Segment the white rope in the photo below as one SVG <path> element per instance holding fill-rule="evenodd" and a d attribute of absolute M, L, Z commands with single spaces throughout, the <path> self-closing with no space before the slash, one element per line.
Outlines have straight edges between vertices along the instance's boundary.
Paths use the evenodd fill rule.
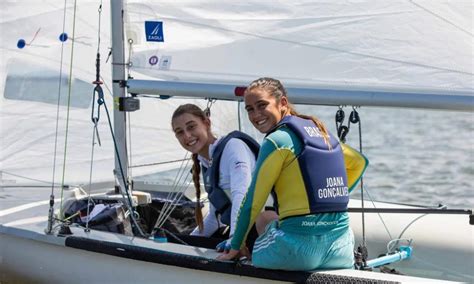
<path fill-rule="evenodd" d="M 406 241 L 408 244 L 410 246 L 412 242 L 412 239 L 405 239 L 397 238 L 392 240 L 387 243 L 387 254 L 390 254 L 394 252 L 394 248 L 398 246 L 401 241 Z"/>
<path fill-rule="evenodd" d="M 190 172 L 186 170 L 188 169 L 189 160 L 187 160 L 185 166 L 181 165 L 173 183 L 173 188 L 168 194 L 166 199 L 171 201 L 165 203 L 162 208 L 161 213 L 155 224 L 155 228 L 160 228 L 165 222 L 172 212 L 176 206 L 177 202 L 181 201 L 182 196 L 189 186 L 189 181 L 186 186 L 186 182 L 189 178 Z M 187 174 L 183 180 L 183 175 L 187 172 Z"/>
<path fill-rule="evenodd" d="M 93 172 L 94 156 L 96 140 L 96 133 L 98 137 L 98 115 L 96 119 L 93 112 L 91 116 L 94 124 L 93 130 L 92 141 L 90 165 L 89 184 L 88 193 L 87 212 L 86 231 L 89 231 L 89 223 L 91 219 L 89 215 L 90 213 L 90 206 L 92 202 L 91 194 L 92 186 L 92 176 Z M 98 22 L 97 45 L 97 55 L 100 51 L 100 41 L 101 23 L 102 1 L 101 2 L 98 11 L 99 16 L 98 17 Z M 100 105 L 101 104 L 97 103 L 97 109 L 99 113 Z M 93 99 L 95 99 L 95 89 L 94 91 Z M 94 107 L 91 111 L 94 112 Z M 98 84 L 100 82 L 95 82 Z M 101 94 L 97 94 L 98 96 Z M 100 138 L 99 143 L 100 145 Z"/>
<path fill-rule="evenodd" d="M 393 238 L 381 214 L 379 213 L 381 212 L 377 212 L 377 214 L 383 225 L 386 231 L 390 238 L 390 239 L 394 239 Z M 367 194 L 369 198 L 369 199 L 372 204 L 374 208 L 377 208 L 375 204 L 374 200 L 371 196 L 367 186 L 366 184 L 366 188 L 365 186 L 364 190 Z"/>
<path fill-rule="evenodd" d="M 43 183 L 49 185 L 58 186 L 62 185 L 59 183 L 54 183 L 52 184 L 51 182 L 37 179 L 24 176 L 7 172 L 3 170 L 2 169 L 1 173 L 17 177 L 24 179 L 38 182 Z"/>
<path fill-rule="evenodd" d="M 75 42 L 76 41 L 72 40 L 71 47 L 71 53 L 69 70 L 68 93 L 68 101 L 67 105 L 66 124 L 65 136 L 64 147 L 64 153 L 63 166 L 61 186 L 61 201 L 59 210 L 59 216 L 62 216 L 62 206 L 64 191 L 64 186 L 66 167 L 67 146 L 68 140 L 68 130 L 69 126 L 70 108 L 71 96 L 72 90 L 73 68 L 74 50 Z M 73 24 L 72 33 L 72 38 L 75 38 L 76 18 L 77 4 L 77 0 L 75 0 L 74 3 Z"/>
<path fill-rule="evenodd" d="M 420 216 L 419 216 L 414 219 L 403 229 L 398 238 L 401 238 L 407 229 L 415 222 L 425 216 L 429 214 L 427 213 L 425 214 L 424 214 Z M 437 209 L 442 210 L 447 208 L 447 206 L 445 205 L 442 206 L 437 208 Z"/>
<path fill-rule="evenodd" d="M 169 209 L 171 203 L 174 199 L 174 195 L 177 193 L 175 191 L 177 187 L 178 189 L 178 183 L 176 183 L 176 178 L 181 172 L 181 169 L 183 168 L 180 167 L 176 177 L 175 176 L 175 181 L 173 182 L 171 191 L 169 192 L 168 193 L 165 199 L 165 203 L 163 205 L 161 209 L 161 212 L 156 222 L 155 221 L 155 225 L 161 223 L 164 218 L 164 216 Z M 166 201 L 169 200 L 170 200 L 170 202 Z"/>
<path fill-rule="evenodd" d="M 56 111 L 56 115 L 55 136 L 54 151 L 53 158 L 52 181 L 51 183 L 52 187 L 51 191 L 51 195 L 54 195 L 55 173 L 56 169 L 57 151 L 58 138 L 59 126 L 59 118 L 60 100 L 61 96 L 62 74 L 62 70 L 64 50 L 64 41 L 61 41 L 60 65 L 59 76 L 58 91 Z M 62 33 L 63 35 L 65 31 L 66 9 L 66 0 L 64 1 L 63 16 L 63 20 Z"/>
<path fill-rule="evenodd" d="M 168 211 L 166 212 L 162 221 L 158 226 L 158 228 L 161 228 L 174 210 L 177 206 L 184 195 L 184 193 L 189 187 L 191 183 L 191 181 L 190 180 L 186 186 L 182 186 L 182 190 L 177 194 L 176 199 L 169 203 L 173 206 L 168 207 Z"/>
<path fill-rule="evenodd" d="M 178 187 L 181 181 L 183 175 L 186 169 L 188 168 L 189 160 L 186 160 L 186 159 L 188 155 L 188 152 L 186 152 L 185 156 L 179 168 L 174 180 L 172 184 L 172 189 L 168 194 L 166 198 L 168 200 L 172 200 L 174 199 L 174 195 L 176 195 L 176 190 Z M 168 210 L 167 208 L 170 206 L 169 203 L 165 203 L 162 208 L 162 212 Z M 186 164 L 184 166 L 185 160 Z"/>
<path fill-rule="evenodd" d="M 186 159 L 188 154 L 187 152 L 180 166 L 173 182 L 173 186 L 171 191 L 167 194 L 166 200 L 170 200 L 170 202 L 165 202 L 161 210 L 161 214 L 159 215 L 157 220 L 155 223 L 155 228 L 160 228 L 164 223 L 176 206 L 177 202 L 182 198 L 182 196 L 187 189 L 189 184 L 185 186 L 187 180 L 188 180 L 190 172 L 187 171 L 189 163 L 189 159 Z M 186 171 L 187 173 L 183 181 L 183 177 Z M 183 163 L 186 161 L 186 164 Z"/>
<path fill-rule="evenodd" d="M 90 211 L 90 205 L 92 202 L 91 196 L 92 180 L 93 167 L 94 159 L 95 140 L 97 131 L 97 125 L 98 121 L 94 121 L 93 136 L 92 141 L 91 160 L 90 167 L 89 184 L 88 193 L 87 212 L 87 216 L 86 229 L 88 232 L 89 228 L 89 222 L 91 218 L 89 217 Z"/>
<path fill-rule="evenodd" d="M 128 170 L 129 179 L 132 180 L 133 180 L 133 174 L 131 165 L 133 164 L 132 157 L 133 159 L 132 148 L 132 144 L 131 125 L 130 112 L 127 112 L 127 119 L 128 137 L 129 135 L 128 140 L 129 142 L 127 146 L 129 159 Z"/>

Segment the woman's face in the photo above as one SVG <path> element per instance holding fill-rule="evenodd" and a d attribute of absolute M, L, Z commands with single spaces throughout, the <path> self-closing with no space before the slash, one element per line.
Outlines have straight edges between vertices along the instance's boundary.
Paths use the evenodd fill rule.
<path fill-rule="evenodd" d="M 187 113 L 185 113 L 174 118 L 172 122 L 172 127 L 176 137 L 183 148 L 195 154 L 207 153 L 210 144 L 210 139 L 212 136 L 210 133 L 210 122 L 208 119 L 204 120 L 197 116 Z"/>
<path fill-rule="evenodd" d="M 267 133 L 281 120 L 287 111 L 288 105 L 287 97 L 281 97 L 279 102 L 269 92 L 262 88 L 254 88 L 244 96 L 245 104 L 245 108 L 247 111 L 249 119 L 256 129 L 263 133 Z"/>

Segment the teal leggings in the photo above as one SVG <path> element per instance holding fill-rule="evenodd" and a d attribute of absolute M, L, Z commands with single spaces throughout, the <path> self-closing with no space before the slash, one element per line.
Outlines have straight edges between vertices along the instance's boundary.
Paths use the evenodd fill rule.
<path fill-rule="evenodd" d="M 265 232 L 257 238 L 253 249 L 252 258 L 253 265 L 262 268 L 301 271 L 306 271 L 318 269 L 332 269 L 353 268 L 354 262 L 353 252 L 354 246 L 354 237 L 351 229 L 330 232 L 323 235 L 308 235 L 291 233 L 285 232 L 278 228 L 278 221 L 274 221 L 267 225 Z"/>

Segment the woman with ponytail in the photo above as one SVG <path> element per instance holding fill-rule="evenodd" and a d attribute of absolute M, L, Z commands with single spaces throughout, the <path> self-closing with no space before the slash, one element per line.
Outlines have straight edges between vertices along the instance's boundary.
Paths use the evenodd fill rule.
<path fill-rule="evenodd" d="M 252 82 L 247 88 L 244 95 L 245 105 L 249 119 L 255 128 L 266 135 L 260 149 L 253 178 L 240 210 L 229 252 L 217 257 L 221 260 L 230 260 L 246 253 L 244 241 L 254 222 L 259 235 L 253 248 L 252 261 L 254 266 L 263 268 L 289 270 L 303 270 L 349 268 L 353 267 L 353 235 L 349 225 L 347 209 L 349 194 L 361 177 L 368 163 L 366 158 L 350 147 L 339 142 L 316 117 L 298 114 L 289 102 L 287 93 L 280 81 L 270 78 L 261 78 Z M 277 206 L 276 211 L 261 211 L 267 198 L 272 193 Z"/>
<path fill-rule="evenodd" d="M 204 111 L 194 104 L 186 104 L 180 106 L 173 112 L 171 125 L 175 135 L 182 147 L 192 153 L 193 165 L 192 169 L 193 181 L 195 187 L 197 203 L 195 214 L 197 226 L 190 235 L 210 237 L 222 227 L 230 226 L 230 237 L 233 234 L 238 211 L 250 183 L 252 172 L 255 166 L 255 161 L 259 146 L 252 138 L 242 132 L 236 131 L 218 139 L 211 133 L 211 121 Z M 204 178 L 204 185 L 210 202 L 209 212 L 204 219 L 201 210 L 201 186 L 200 179 L 201 173 Z M 216 247 L 219 252 L 230 248 L 230 241 L 225 240 Z"/>

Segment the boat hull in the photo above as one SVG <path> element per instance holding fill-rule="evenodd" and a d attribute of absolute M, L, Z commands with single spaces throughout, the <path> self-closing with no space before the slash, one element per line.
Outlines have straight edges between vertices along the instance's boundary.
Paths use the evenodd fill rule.
<path fill-rule="evenodd" d="M 40 216 L 47 212 L 43 201 L 38 207 L 21 205 L 25 210 L 19 211 L 12 208 L 0 211 L 5 221 L 0 227 L 0 282 L 13 283 L 49 282 L 62 283 L 83 283 L 92 279 L 99 282 L 129 283 L 134 282 L 180 282 L 201 280 L 207 283 L 221 283 L 228 281 L 243 283 L 252 283 L 308 281 L 311 277 L 329 275 L 333 277 L 341 277 L 338 281 L 352 282 L 351 277 L 404 282 L 428 281 L 419 278 L 351 270 L 335 270 L 315 273 L 273 271 L 256 269 L 247 265 L 236 266 L 235 264 L 215 261 L 217 253 L 213 250 L 170 243 L 159 243 L 149 240 L 93 230 L 86 232 L 81 228 L 72 227 L 73 235 L 66 237 L 44 234 L 46 216 Z M 469 218 L 464 215 L 428 215 L 416 220 L 421 214 L 380 214 L 392 237 L 387 232 L 378 214 L 365 214 L 366 239 L 370 259 L 386 252 L 387 242 L 404 232 L 401 237 L 413 239 L 413 258 L 390 266 L 407 275 L 466 282 L 472 282 L 473 248 L 473 226 L 469 224 Z M 361 242 L 362 222 L 360 213 L 351 213 L 351 226 L 355 233 L 357 244 Z M 396 207 L 401 206 L 386 203 L 370 204 L 378 208 Z M 359 201 L 351 200 L 351 207 L 360 205 Z"/>
<path fill-rule="evenodd" d="M 202 249 L 167 243 L 156 243 L 152 241 L 122 236 L 113 233 L 93 232 L 86 233 L 81 229 L 73 229 L 75 237 L 61 237 L 34 232 L 31 226 L 27 229 L 9 228 L 2 225 L 0 229 L 0 250 L 3 256 L 0 271 L 1 281 L 7 283 L 85 283 L 89 282 L 106 283 L 190 283 L 198 280 L 203 283 L 286 283 L 290 282 L 305 283 L 319 283 L 323 282 L 352 283 L 363 281 L 363 283 L 412 283 L 416 282 L 445 283 L 445 281 L 346 269 L 314 272 L 292 272 L 258 269 L 245 264 L 239 265 L 229 262 L 219 262 L 214 260 L 216 254 L 213 250 Z M 184 258 L 188 258 L 189 262 L 181 265 L 172 264 L 164 255 L 178 254 Z M 134 244 L 135 250 L 126 252 L 129 244 Z M 149 256 L 147 261 L 137 260 L 145 255 Z M 101 252 L 91 249 L 91 244 L 95 245 Z M 70 238 L 75 245 L 83 248 L 72 248 Z M 153 260 L 153 253 L 160 258 Z"/>

